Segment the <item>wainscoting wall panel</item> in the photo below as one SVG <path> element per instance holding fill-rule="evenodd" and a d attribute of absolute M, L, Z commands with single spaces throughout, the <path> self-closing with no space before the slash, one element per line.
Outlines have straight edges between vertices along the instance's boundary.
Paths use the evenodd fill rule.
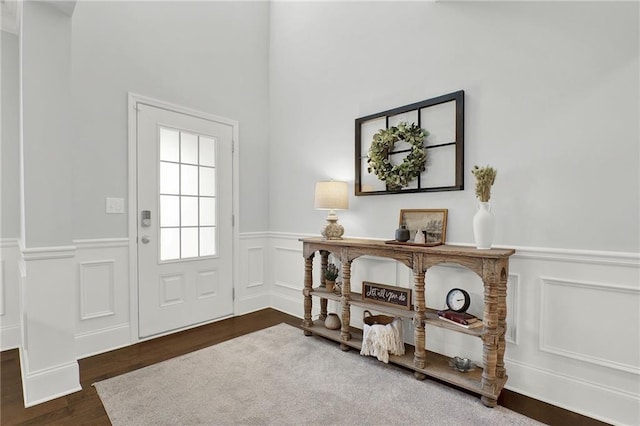
<path fill-rule="evenodd" d="M 640 357 L 638 352 L 640 329 L 640 254 L 516 247 L 517 253 L 511 258 L 507 297 L 507 347 L 505 359 L 509 376 L 507 389 L 613 424 L 640 424 Z M 25 309 L 52 309 L 28 291 L 52 293 L 48 300 L 55 301 L 60 287 L 75 310 L 66 330 L 71 334 L 69 348 L 80 358 L 135 343 L 131 330 L 131 286 L 129 274 L 129 239 L 76 240 L 73 247 L 20 250 L 17 240 L 3 240 L 0 260 L 4 306 L 0 319 L 2 349 L 21 346 L 25 364 L 32 363 L 24 376 L 30 392 L 26 402 L 33 404 L 75 389 L 77 365 L 65 355 L 58 359 L 43 358 L 37 337 L 39 324 L 36 317 L 20 319 L 21 305 L 26 300 Z M 239 273 L 235 281 L 235 314 L 240 315 L 270 306 L 301 318 L 303 314 L 304 261 L 300 239 L 310 235 L 265 232 L 241 234 L 237 260 Z M 453 287 L 465 288 L 473 298 L 470 312 L 481 316 L 483 289 L 480 277 L 462 267 L 448 264 L 432 267 L 426 275 L 426 299 L 428 307 L 443 308 L 446 292 Z M 412 287 L 412 271 L 404 265 L 385 259 L 365 257 L 352 262 L 352 288 L 359 291 L 363 280 Z M 481 362 L 481 339 L 427 326 L 427 347 L 450 356 L 459 355 Z M 413 324 L 405 320 L 405 339 L 413 344 Z M 353 309 L 352 318 L 354 326 L 362 326 L 362 310 Z M 317 259 L 313 271 L 314 285 L 320 282 L 320 263 Z M 338 302 L 330 302 L 329 311 L 340 312 Z M 319 315 L 319 302 L 314 298 L 313 316 Z M 75 285 L 64 287 L 66 275 L 72 283 L 75 275 Z M 70 336 L 62 334 L 58 337 L 62 342 Z"/>
<path fill-rule="evenodd" d="M 277 290 L 287 294 L 289 289 L 295 292 L 302 290 L 301 284 L 303 276 L 301 276 L 300 272 L 292 269 L 289 265 L 299 263 L 300 256 L 302 255 L 302 250 L 298 248 L 290 248 L 282 246 L 277 246 L 272 250 L 275 255 L 274 263 L 275 267 L 274 276 L 274 285 Z"/>
<path fill-rule="evenodd" d="M 115 260 L 110 260 L 83 262 L 79 262 L 80 276 L 79 282 L 80 294 L 80 318 L 82 321 L 105 316 L 115 315 L 114 306 L 114 301 L 115 285 L 114 276 Z"/>
<path fill-rule="evenodd" d="M 520 299 L 518 295 L 519 291 L 520 275 L 510 273 L 508 277 L 508 282 L 507 286 L 508 290 L 506 303 L 507 305 L 507 330 L 505 338 L 507 342 L 517 346 L 518 340 L 518 336 L 517 332 L 519 324 L 519 305 Z"/>
<path fill-rule="evenodd" d="M 640 375 L 640 334 L 628 336 L 624 338 L 610 339 L 612 331 L 630 324 L 640 324 L 640 289 L 623 286 L 541 277 L 540 326 L 540 350 L 574 359 Z M 585 307 L 591 307 L 602 310 L 603 315 L 592 315 L 593 320 L 585 320 Z M 581 303 L 570 303 L 578 299 Z"/>
<path fill-rule="evenodd" d="M 238 261 L 239 267 L 239 276 L 236 280 L 236 285 L 234 305 L 236 315 L 240 315 L 262 309 L 271 305 L 271 282 L 267 278 L 271 268 L 268 256 L 269 248 L 269 237 L 268 233 L 242 233 L 240 237 L 239 257 Z"/>
<path fill-rule="evenodd" d="M 584 415 L 615 424 L 640 424 L 640 382 L 638 378 L 640 337 L 640 254 L 518 247 L 517 252 L 511 259 L 507 295 L 507 347 L 505 359 L 509 376 L 506 387 L 514 391 Z M 304 261 L 299 240 L 308 235 L 277 233 L 270 233 L 269 263 L 277 266 L 270 279 L 274 283 L 272 307 L 299 317 L 303 316 L 303 297 Z M 472 297 L 471 313 L 482 315 L 483 286 L 480 277 L 460 266 L 447 264 L 430 268 L 426 276 L 426 295 L 427 307 L 444 308 L 444 298 L 449 288 L 458 287 L 466 289 Z M 364 257 L 352 263 L 352 290 L 359 291 L 362 280 L 411 287 L 412 273 L 406 266 L 384 259 Z M 439 328 L 427 326 L 427 348 L 449 355 L 468 356 L 481 365 L 482 343 L 480 339 Z M 352 325 L 362 327 L 362 309 L 352 308 Z M 413 324 L 405 320 L 405 341 L 413 344 Z M 314 286 L 319 282 L 318 260 L 314 264 Z M 313 298 L 313 316 L 319 313 L 319 301 Z M 337 302 L 329 302 L 329 311 L 340 311 Z M 615 306 L 625 312 L 621 315 L 607 313 Z"/>
<path fill-rule="evenodd" d="M 272 283 L 271 302 L 272 307 L 286 313 L 302 318 L 304 314 L 302 298 L 302 290 L 304 286 L 304 259 L 302 251 L 302 244 L 299 240 L 307 235 L 276 233 L 270 233 L 268 241 L 268 261 L 273 267 L 268 272 L 268 281 Z M 320 262 L 318 259 L 314 264 L 313 276 L 319 283 Z M 319 308 L 314 303 L 313 317 L 319 315 Z"/>
<path fill-rule="evenodd" d="M 4 260 L 0 260 L 0 316 L 4 316 L 5 314 L 5 290 L 4 269 Z"/>
<path fill-rule="evenodd" d="M 248 274 L 248 278 L 246 286 L 248 288 L 252 288 L 266 285 L 265 284 L 265 273 L 264 269 L 265 257 L 265 248 L 261 246 L 256 247 L 247 247 L 247 260 L 249 265 Z"/>
<path fill-rule="evenodd" d="M 21 251 L 17 239 L 2 239 L 0 242 L 0 350 L 5 350 L 19 347 L 21 340 L 20 295 L 19 287 L 20 279 L 19 263 L 21 256 Z"/>
<path fill-rule="evenodd" d="M 76 251 L 74 246 L 26 248 L 22 250 L 22 258 L 19 262 L 22 276 L 19 283 L 21 311 L 23 315 L 22 330 L 23 338 L 20 354 L 25 406 L 29 407 L 79 390 L 79 367 L 76 359 L 74 327 L 79 311 L 78 292 L 75 277 L 76 266 L 74 262 Z"/>
<path fill-rule="evenodd" d="M 272 274 L 273 285 L 272 290 L 272 303 L 278 309 L 296 316 L 302 316 L 302 290 L 304 286 L 304 261 L 300 243 L 290 239 L 273 242 L 270 251 L 270 262 L 274 267 Z M 320 269 L 318 265 L 313 272 L 313 276 L 319 280 Z M 314 317 L 320 314 L 317 308 L 314 312 Z M 315 263 L 319 265 L 320 261 Z"/>
<path fill-rule="evenodd" d="M 76 252 L 74 260 L 77 269 L 78 307 L 75 324 L 76 358 L 82 358 L 131 344 L 130 329 L 129 248 L 129 238 L 112 238 L 108 239 L 75 240 Z"/>

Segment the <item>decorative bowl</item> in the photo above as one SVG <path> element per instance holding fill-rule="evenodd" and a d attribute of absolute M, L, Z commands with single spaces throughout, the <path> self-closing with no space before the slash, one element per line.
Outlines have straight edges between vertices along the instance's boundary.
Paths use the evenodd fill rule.
<path fill-rule="evenodd" d="M 334 313 L 329 313 L 326 318 L 324 324 L 327 329 L 333 330 L 337 330 L 341 328 L 341 321 L 338 315 Z"/>
<path fill-rule="evenodd" d="M 449 361 L 449 365 L 454 368 L 458 371 L 463 372 L 471 371 L 475 369 L 476 365 L 468 358 L 463 358 L 456 356 Z"/>

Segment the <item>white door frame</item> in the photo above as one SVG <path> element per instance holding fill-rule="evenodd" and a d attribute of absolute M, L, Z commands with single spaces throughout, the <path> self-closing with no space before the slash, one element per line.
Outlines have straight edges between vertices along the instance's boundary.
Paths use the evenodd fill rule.
<path fill-rule="evenodd" d="M 232 129 L 232 208 L 234 219 L 234 225 L 232 231 L 232 279 L 234 294 L 236 294 L 239 274 L 239 157 L 239 125 L 238 121 L 191 109 L 170 103 L 129 92 L 128 97 L 128 204 L 129 262 L 130 314 L 129 321 L 131 344 L 202 325 L 202 323 L 141 339 L 139 335 L 138 310 L 138 277 L 137 244 L 138 215 L 137 202 L 137 125 L 136 104 L 141 103 L 151 106 L 229 125 Z M 233 305 L 233 313 L 237 312 L 236 298 L 234 296 Z M 218 318 L 209 322 L 219 321 L 224 318 Z"/>

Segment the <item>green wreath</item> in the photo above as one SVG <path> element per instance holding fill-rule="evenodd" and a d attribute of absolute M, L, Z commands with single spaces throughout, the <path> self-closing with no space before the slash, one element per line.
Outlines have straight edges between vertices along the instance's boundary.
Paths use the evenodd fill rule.
<path fill-rule="evenodd" d="M 373 136 L 373 140 L 369 150 L 368 173 L 374 172 L 378 179 L 386 183 L 387 190 L 396 191 L 405 187 L 425 170 L 426 160 L 426 153 L 423 144 L 424 139 L 429 133 L 414 123 L 401 122 L 396 126 L 380 130 Z M 400 140 L 404 140 L 411 145 L 410 153 L 406 156 L 401 164 L 393 166 L 389 160 L 389 155 L 393 150 L 395 143 Z"/>

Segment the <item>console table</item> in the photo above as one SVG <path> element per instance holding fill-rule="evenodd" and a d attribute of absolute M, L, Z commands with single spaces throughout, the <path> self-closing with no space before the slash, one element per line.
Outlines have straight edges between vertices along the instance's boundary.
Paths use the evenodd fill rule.
<path fill-rule="evenodd" d="M 390 356 L 390 361 L 413 370 L 416 377 L 421 380 L 430 376 L 480 394 L 482 403 L 489 407 L 494 407 L 507 379 L 504 363 L 506 320 L 506 298 L 509 258 L 516 251 L 511 249 L 498 249 L 480 250 L 469 247 L 443 245 L 434 247 L 388 244 L 380 240 L 357 239 L 327 240 L 320 238 L 303 238 L 302 240 L 305 263 L 304 288 L 304 317 L 302 325 L 305 335 L 317 334 L 338 342 L 343 350 L 354 348 L 360 350 L 362 342 L 362 331 L 350 326 L 350 305 L 357 306 L 411 319 L 414 325 L 415 348 L 408 347 L 404 356 Z M 467 329 L 439 320 L 435 309 L 426 308 L 425 299 L 425 274 L 430 267 L 446 263 L 455 263 L 471 270 L 481 277 L 484 284 L 484 301 L 483 328 Z M 351 262 L 361 256 L 373 256 L 393 259 L 404 264 L 413 271 L 414 312 L 361 300 L 361 294 L 351 293 Z M 450 367 L 448 357 L 425 349 L 425 323 L 453 331 L 479 337 L 483 340 L 483 368 L 463 373 L 457 371 Z M 324 287 L 324 273 L 320 278 L 321 286 L 313 288 L 313 263 L 316 253 L 320 254 L 322 271 L 326 270 L 329 253 L 338 258 L 342 266 L 342 295 L 328 293 Z M 340 301 L 342 326 L 340 330 L 327 330 L 323 324 L 327 314 L 327 300 Z M 313 297 L 320 297 L 321 307 L 320 318 L 314 322 L 311 315 Z"/>

